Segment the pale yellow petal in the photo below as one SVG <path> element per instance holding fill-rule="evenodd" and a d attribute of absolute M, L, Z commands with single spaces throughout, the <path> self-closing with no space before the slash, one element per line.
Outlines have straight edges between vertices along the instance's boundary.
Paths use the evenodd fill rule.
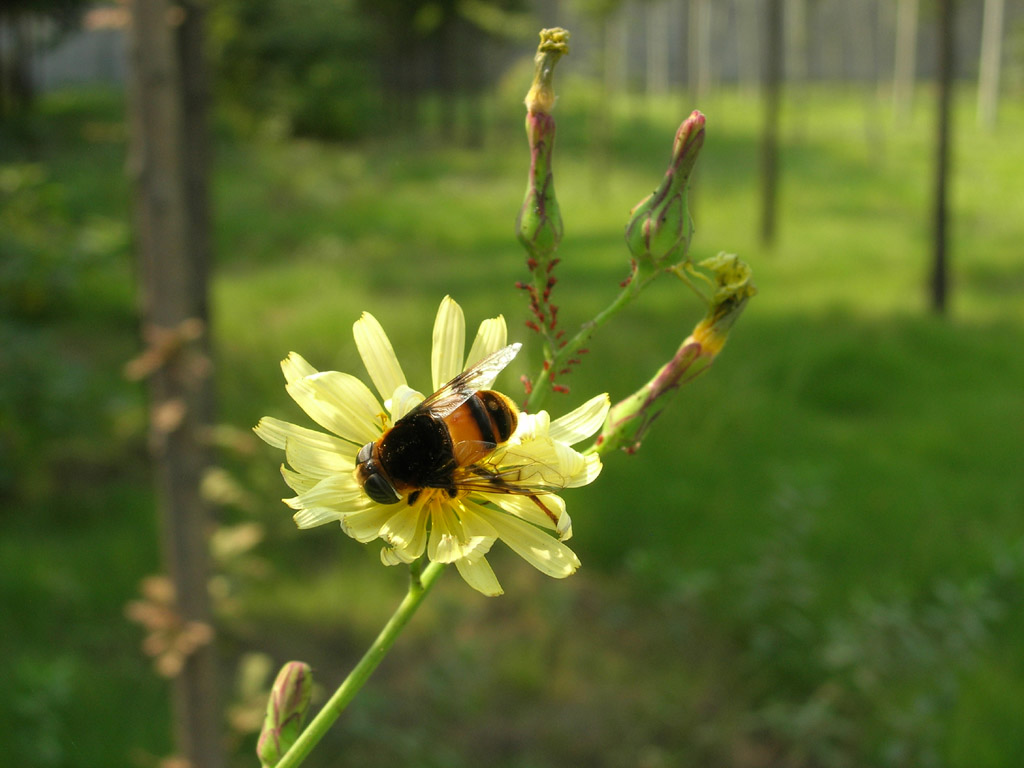
<path fill-rule="evenodd" d="M 455 561 L 456 568 L 468 585 L 485 595 L 493 597 L 503 594 L 501 586 L 485 557 L 475 559 L 464 558 Z"/>
<path fill-rule="evenodd" d="M 281 473 L 287 485 L 298 494 L 304 493 L 312 489 L 321 479 L 312 476 L 301 474 L 290 469 L 285 465 L 281 465 Z"/>
<path fill-rule="evenodd" d="M 519 413 L 517 428 L 511 439 L 513 443 L 523 443 L 538 439 L 547 439 L 550 426 L 550 416 L 545 410 L 533 414 L 525 413 Z"/>
<path fill-rule="evenodd" d="M 590 484 L 599 476 L 603 468 L 603 464 L 598 454 L 585 454 L 583 456 L 584 464 L 580 471 L 572 477 L 565 487 L 579 487 Z"/>
<path fill-rule="evenodd" d="M 415 561 L 418 557 L 411 557 L 407 551 L 395 549 L 390 546 L 383 546 L 380 554 L 382 563 L 387 566 L 392 566 L 405 564 L 405 566 Z"/>
<path fill-rule="evenodd" d="M 553 519 L 529 497 L 509 494 L 488 494 L 483 493 L 473 496 L 497 506 L 501 509 L 533 524 L 554 531 L 558 513 L 555 509 L 551 511 L 556 519 Z"/>
<path fill-rule="evenodd" d="M 320 481 L 311 489 L 293 498 L 284 500 L 286 504 L 297 510 L 305 508 L 322 507 L 328 507 L 343 512 L 356 511 L 365 508 L 368 499 L 362 489 L 356 481 L 353 475 L 348 473 L 340 475 L 333 475 Z"/>
<path fill-rule="evenodd" d="M 466 360 L 467 367 L 475 364 L 487 356 L 501 349 L 507 345 L 507 328 L 503 315 L 498 317 L 485 320 L 480 324 L 478 331 Z"/>
<path fill-rule="evenodd" d="M 280 420 L 272 417 L 265 417 L 260 419 L 254 430 L 259 437 L 269 444 L 277 448 L 284 449 L 287 443 L 300 443 L 307 446 L 311 449 L 334 452 L 349 458 L 354 459 L 357 449 L 350 443 L 335 436 Z"/>
<path fill-rule="evenodd" d="M 421 393 L 405 385 L 397 388 L 392 397 L 389 406 L 392 423 L 403 417 L 416 406 L 423 401 L 424 397 Z"/>
<path fill-rule="evenodd" d="M 497 531 L 485 520 L 474 514 L 472 510 L 464 506 L 460 502 L 456 502 L 457 513 L 461 524 L 464 537 L 462 544 L 464 558 L 472 560 L 487 554 L 498 537 Z"/>
<path fill-rule="evenodd" d="M 431 526 L 427 550 L 429 559 L 435 562 L 451 563 L 463 557 L 462 544 L 463 534 L 460 523 L 448 505 L 437 504 L 432 506 L 431 513 Z"/>
<path fill-rule="evenodd" d="M 491 543 L 498 538 L 498 533 L 490 523 L 475 513 L 474 509 L 459 502 L 459 515 L 465 535 L 471 540 L 476 539 L 489 539 Z"/>
<path fill-rule="evenodd" d="M 398 387 L 406 384 L 406 378 L 389 339 L 378 321 L 369 312 L 364 312 L 359 320 L 354 324 L 353 331 L 357 348 L 367 370 L 382 399 L 388 400 Z"/>
<path fill-rule="evenodd" d="M 360 446 L 377 438 L 381 431 L 383 409 L 365 384 L 351 375 L 334 371 L 327 371 L 290 382 L 285 389 L 314 421 L 342 438 Z"/>
<path fill-rule="evenodd" d="M 368 509 L 346 515 L 341 520 L 342 530 L 348 535 L 359 542 L 366 543 L 378 538 L 385 522 L 396 513 L 394 505 L 385 506 L 371 503 Z"/>
<path fill-rule="evenodd" d="M 351 475 L 354 469 L 354 459 L 334 451 L 329 451 L 313 448 L 301 441 L 289 440 L 285 448 L 287 462 L 295 470 L 301 473 L 319 478 L 323 478 L 336 474 Z"/>
<path fill-rule="evenodd" d="M 557 532 L 561 538 L 565 538 L 564 532 L 572 526 L 567 514 L 564 500 L 558 495 L 546 493 L 537 495 L 536 500 L 532 497 L 506 494 L 478 494 L 481 498 L 497 506 L 501 509 L 534 525 Z M 540 508 L 542 503 L 545 509 Z"/>
<path fill-rule="evenodd" d="M 403 509 L 391 517 L 381 528 L 380 535 L 398 554 L 402 558 L 408 558 L 405 562 L 411 562 L 423 554 L 426 544 L 426 530 L 427 512 L 421 506 L 413 507 L 405 505 Z"/>
<path fill-rule="evenodd" d="M 280 363 L 287 383 L 312 375 L 318 372 L 315 368 L 308 363 L 302 356 L 292 351 L 287 358 Z"/>
<path fill-rule="evenodd" d="M 540 571 L 555 578 L 564 578 L 575 572 L 580 564 L 576 555 L 564 544 L 538 528 L 518 518 L 477 505 L 472 505 L 475 512 L 480 515 L 496 529 L 501 539 L 517 554 Z"/>
<path fill-rule="evenodd" d="M 431 365 L 433 387 L 434 391 L 438 390 L 463 370 L 465 347 L 465 322 L 462 308 L 447 295 L 442 301 L 437 314 L 433 331 Z"/>
<path fill-rule="evenodd" d="M 593 398 L 572 411 L 551 422 L 548 434 L 552 439 L 572 445 L 595 434 L 604 424 L 610 405 L 608 394 L 602 394 Z"/>
<path fill-rule="evenodd" d="M 297 512 L 293 515 L 293 519 L 297 527 L 301 529 L 307 529 L 342 519 L 345 513 L 339 512 L 338 510 L 322 507 L 303 509 Z"/>

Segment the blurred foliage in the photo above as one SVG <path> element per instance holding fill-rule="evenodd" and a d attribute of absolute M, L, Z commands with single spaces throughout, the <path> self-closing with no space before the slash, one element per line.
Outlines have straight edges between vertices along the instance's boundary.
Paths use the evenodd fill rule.
<path fill-rule="evenodd" d="M 999 552 L 988 569 L 960 584 L 942 576 L 916 594 L 897 593 L 884 599 L 855 592 L 846 605 L 823 605 L 817 586 L 825 578 L 824 565 L 807 556 L 814 521 L 813 504 L 791 492 L 777 502 L 778 526 L 751 564 L 740 569 L 729 587 L 730 612 L 746 653 L 744 663 L 753 694 L 746 736 L 758 742 L 767 742 L 786 766 L 885 766 L 891 768 L 932 768 L 945 765 L 942 715 L 956 699 L 959 677 L 987 650 L 1001 619 L 1022 602 L 1019 579 L 1024 560 L 1024 546 L 1018 545 Z"/>
<path fill-rule="evenodd" d="M 236 129 L 334 140 L 349 140 L 386 131 L 416 130 L 417 102 L 427 92 L 479 91 L 484 84 L 481 56 L 485 45 L 493 58 L 495 40 L 536 32 L 526 22 L 523 0 L 390 0 L 381 3 L 356 0 L 229 0 L 209 6 L 209 34 L 221 110 Z"/>
<path fill-rule="evenodd" d="M 0 363 L 0 496 L 18 491 L 34 493 L 52 487 L 54 464 L 73 455 L 99 457 L 95 447 L 76 444 L 69 436 L 80 433 L 88 443 L 88 432 L 113 417 L 120 403 L 118 393 L 107 391 L 106 375 L 97 371 L 95 363 L 67 346 L 71 340 L 59 330 L 76 319 L 96 319 L 112 308 L 106 303 L 110 296 L 109 275 L 125 267 L 129 238 L 126 223 L 96 211 L 77 221 L 69 206 L 64 185 L 53 180 L 41 164 L 1 164 L 0 169 L 0 346 L 4 351 Z M 56 438 L 62 438 L 57 454 L 40 450 Z M 129 308 L 115 305 L 112 311 L 127 318 Z"/>
<path fill-rule="evenodd" d="M 0 10 L 0 124 L 12 124 L 19 128 L 33 105 L 36 97 L 36 84 L 33 75 L 33 62 L 38 56 L 39 50 L 53 44 L 64 34 L 76 28 L 81 12 L 88 5 L 88 0 L 5 0 Z M 40 19 L 45 19 L 46 24 L 39 24 Z"/>
<path fill-rule="evenodd" d="M 221 106 L 226 108 L 240 129 L 269 128 L 276 133 L 347 139 L 363 135 L 370 128 L 374 111 L 379 108 L 374 67 L 372 29 L 352 0 L 227 0 L 209 7 L 209 34 Z"/>

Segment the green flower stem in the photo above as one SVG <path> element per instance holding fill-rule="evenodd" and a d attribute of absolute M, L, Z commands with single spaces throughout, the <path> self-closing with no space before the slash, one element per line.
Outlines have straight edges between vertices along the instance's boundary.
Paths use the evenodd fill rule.
<path fill-rule="evenodd" d="M 581 354 L 580 350 L 586 349 L 593 334 L 635 299 L 646 286 L 660 274 L 660 270 L 652 269 L 637 265 L 628 282 L 611 303 L 591 320 L 583 324 L 578 332 L 566 343 L 553 351 L 533 380 L 533 388 L 527 402 L 526 410 L 531 413 L 536 413 L 542 406 L 552 386 L 551 372 L 557 372 L 563 369 L 569 359 Z"/>
<path fill-rule="evenodd" d="M 549 357 L 556 341 L 557 307 L 551 301 L 551 291 L 556 281 L 552 271 L 557 263 L 555 255 L 564 232 L 561 214 L 555 190 L 552 162 L 557 124 L 551 112 L 555 102 L 553 79 L 556 64 L 568 51 L 569 32 L 560 28 L 542 29 L 536 55 L 534 80 L 525 100 L 527 111 L 525 126 L 530 152 L 530 166 L 526 194 L 516 220 L 517 237 L 527 252 L 527 262 L 531 275 L 531 284 L 518 286 L 529 291 L 531 311 L 534 317 L 529 324 L 544 339 L 545 355 Z"/>
<path fill-rule="evenodd" d="M 411 580 L 408 592 L 396 610 L 368 650 L 324 706 L 278 763 L 275 768 L 293 768 L 300 765 L 333 724 L 362 687 L 383 659 L 445 568 L 445 563 L 431 562 L 421 572 L 419 563 L 414 563 L 411 569 Z"/>
<path fill-rule="evenodd" d="M 640 389 L 611 407 L 603 429 L 596 442 L 583 452 L 604 454 L 621 448 L 628 453 L 636 453 L 646 432 L 682 386 L 692 380 L 708 368 L 724 346 L 730 330 L 750 299 L 757 291 L 751 280 L 752 275 L 749 267 L 733 254 L 721 253 L 690 267 L 689 271 L 713 288 L 713 294 L 706 299 L 708 306 L 705 316 L 682 343 L 673 357 Z M 675 267 L 667 270 L 679 273 Z"/>

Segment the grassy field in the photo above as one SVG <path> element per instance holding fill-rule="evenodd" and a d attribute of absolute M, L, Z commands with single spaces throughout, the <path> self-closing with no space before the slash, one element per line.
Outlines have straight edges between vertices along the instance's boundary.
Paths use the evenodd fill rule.
<path fill-rule="evenodd" d="M 610 301 L 629 266 L 621 232 L 628 212 L 661 178 L 676 125 L 695 106 L 707 113 L 708 131 L 693 193 L 694 259 L 732 250 L 752 265 L 759 290 L 712 370 L 686 389 L 634 457 L 611 457 L 599 482 L 569 498 L 582 571 L 565 583 L 547 581 L 507 555 L 493 558 L 508 595 L 485 600 L 449 573 L 358 702 L 331 735 L 313 765 L 543 766 L 1005 766 L 1024 753 L 1024 670 L 1021 577 L 1024 560 L 1024 478 L 1020 471 L 1024 417 L 1024 186 L 1024 108 L 1007 102 L 995 134 L 975 132 L 970 93 L 961 94 L 955 129 L 951 312 L 943 319 L 928 314 L 930 99 L 924 89 L 910 125 L 892 126 L 885 105 L 853 89 L 831 88 L 791 94 L 785 113 L 779 241 L 769 250 L 757 244 L 758 104 L 726 92 L 704 104 L 621 102 L 601 135 L 589 85 L 567 81 L 560 90 L 556 181 L 566 227 L 556 294 L 567 327 L 583 322 Z M 119 373 L 136 349 L 121 106 L 111 95 L 50 97 L 23 134 L 0 140 L 2 340 L 0 517 L 0 646 L 12 675 L 0 712 L 13 763 L 40 766 L 151 765 L 170 749 L 166 691 L 138 649 L 142 633 L 122 616 L 142 577 L 160 568 L 145 458 L 142 394 Z M 515 282 L 526 272 L 511 226 L 522 198 L 526 159 L 516 98 L 493 108 L 485 149 L 465 151 L 422 136 L 349 145 L 220 139 L 214 182 L 217 267 L 213 292 L 221 422 L 242 437 L 262 414 L 304 420 L 284 391 L 277 362 L 294 349 L 320 368 L 359 371 L 350 325 L 365 308 L 382 320 L 412 380 L 426 381 L 433 310 L 446 292 L 460 300 L 470 324 L 501 311 L 528 348 L 504 379 L 508 389 L 540 359 Z M 403 572 L 380 569 L 376 554 L 328 528 L 298 533 L 289 520 L 274 452 L 239 438 L 222 455 L 235 494 L 219 513 L 223 526 L 258 521 L 265 537 L 254 549 L 221 560 L 216 581 L 226 688 L 234 692 L 240 660 L 305 658 L 331 690 L 405 590 Z M 641 384 L 688 333 L 701 310 L 681 283 L 665 280 L 603 330 L 556 411 L 603 390 L 621 398 Z M 238 766 L 252 764 L 238 695 L 232 740 Z"/>

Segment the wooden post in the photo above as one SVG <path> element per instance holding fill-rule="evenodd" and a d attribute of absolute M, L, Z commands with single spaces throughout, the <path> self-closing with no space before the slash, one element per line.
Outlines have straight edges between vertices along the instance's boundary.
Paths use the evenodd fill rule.
<path fill-rule="evenodd" d="M 132 4 L 130 71 L 131 153 L 129 163 L 133 186 L 143 332 L 149 355 L 150 439 L 161 519 L 161 533 L 165 566 L 175 586 L 178 610 L 183 622 L 209 623 L 207 529 L 207 510 L 199 491 L 201 478 L 210 460 L 206 437 L 211 418 L 213 382 L 209 355 L 207 290 L 208 240 L 206 189 L 207 169 L 204 74 L 197 48 L 200 41 L 202 17 L 191 3 L 171 5 L 167 0 L 136 0 Z M 219 768 L 223 765 L 220 709 L 214 650 L 208 643 L 191 654 L 173 683 L 175 728 L 178 752 L 194 768 Z"/>
<path fill-rule="evenodd" d="M 783 0 L 768 0 L 765 36 L 763 87 L 764 119 L 762 130 L 761 164 L 762 200 L 760 241 L 763 246 L 773 246 L 776 234 L 778 175 L 778 143 L 784 58 L 783 53 Z"/>
<path fill-rule="evenodd" d="M 998 106 L 1005 4 L 1005 0 L 985 0 L 982 31 L 978 84 L 978 124 L 986 130 L 992 130 L 995 126 Z"/>
<path fill-rule="evenodd" d="M 950 160 L 950 118 L 952 99 L 954 64 L 954 30 L 955 0 L 938 0 L 938 100 L 936 126 L 936 153 L 934 199 L 933 262 L 930 282 L 932 310 L 938 314 L 945 314 L 947 310 L 948 284 L 948 183 Z"/>
<path fill-rule="evenodd" d="M 916 71 L 918 13 L 918 0 L 898 0 L 896 23 L 896 41 L 892 92 L 894 121 L 898 123 L 908 123 L 911 111 Z"/>

